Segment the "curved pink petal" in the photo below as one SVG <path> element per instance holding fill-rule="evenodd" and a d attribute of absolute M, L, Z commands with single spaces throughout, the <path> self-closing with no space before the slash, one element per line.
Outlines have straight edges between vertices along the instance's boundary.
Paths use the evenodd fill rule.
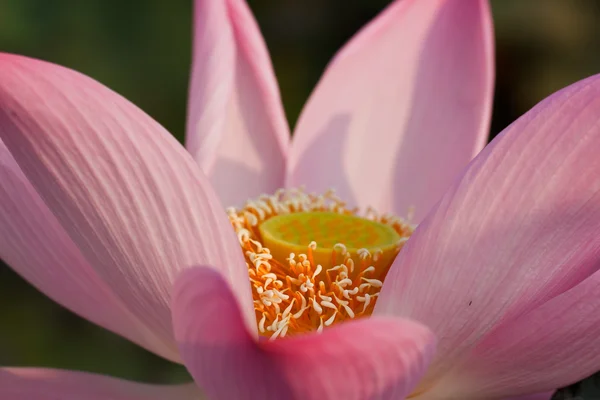
<path fill-rule="evenodd" d="M 417 223 L 438 200 L 458 174 L 486 142 L 491 111 L 494 71 L 492 24 L 487 0 L 397 0 L 344 47 L 328 67 L 302 114 L 295 130 L 289 165 L 288 186 L 306 185 L 309 190 L 321 192 L 332 186 L 343 199 L 362 207 L 373 206 L 380 211 L 406 215 L 410 207 L 414 206 Z"/>
<path fill-rule="evenodd" d="M 2 142 L 0 140 L 0 258 L 36 287 L 54 300 L 80 315 L 112 331 L 122 335 L 156 353 L 175 361 L 180 360 L 177 348 L 172 338 L 157 337 L 134 315 L 129 312 L 127 308 L 114 294 L 111 288 L 103 281 L 89 264 L 28 181 Z"/>
<path fill-rule="evenodd" d="M 165 386 L 137 383 L 100 375 L 79 372 L 31 368 L 0 368 L 0 398 L 4 400 L 163 400 L 167 399 L 180 400 L 202 400 L 203 396 L 199 389 L 193 384 L 170 386 Z"/>
<path fill-rule="evenodd" d="M 188 149 L 210 179 L 225 207 L 241 205 L 244 201 L 264 193 L 272 193 L 283 186 L 286 154 L 289 143 L 289 130 L 284 114 L 277 84 L 267 49 L 256 22 L 244 0 L 195 0 L 195 32 L 186 144 Z"/>
<path fill-rule="evenodd" d="M 600 370 L 600 316 L 598 312 L 600 308 L 600 271 L 568 291 L 552 299 L 538 308 L 498 328 L 479 345 L 464 364 L 446 378 L 447 381 L 464 382 L 461 386 L 465 393 L 476 394 L 482 393 L 488 396 L 502 396 L 543 391 L 572 384 Z"/>
<path fill-rule="evenodd" d="M 401 399 L 410 393 L 422 375 L 433 353 L 434 347 L 434 336 L 423 326 L 407 320 L 383 318 L 362 319 L 325 330 L 322 334 L 310 334 L 287 339 L 257 341 L 246 331 L 237 303 L 227 283 L 211 268 L 199 267 L 184 272 L 176 283 L 173 300 L 174 328 L 184 362 L 196 381 L 211 399 L 263 400 L 280 399 L 332 400 L 337 399 L 359 400 L 366 399 Z"/>
<path fill-rule="evenodd" d="M 201 262 L 212 262 L 236 289 L 250 326 L 254 327 L 254 315 L 246 267 L 235 235 L 221 206 L 202 173 L 187 152 L 158 124 L 131 103 L 93 80 L 75 72 L 52 64 L 3 53 L 0 57 L 0 136 L 25 175 L 90 265 L 134 315 L 144 322 L 155 335 L 171 339 L 170 292 L 175 276 L 183 269 Z"/>
<path fill-rule="evenodd" d="M 440 339 L 438 357 L 429 371 L 433 377 L 455 366 L 497 324 L 526 313 L 585 279 L 600 267 L 600 123 L 600 74 L 575 84 L 554 94 L 536 106 L 504 131 L 472 162 L 464 175 L 446 194 L 411 237 L 394 263 L 386 279 L 375 311 L 375 315 L 393 315 L 414 319 L 427 325 Z"/>

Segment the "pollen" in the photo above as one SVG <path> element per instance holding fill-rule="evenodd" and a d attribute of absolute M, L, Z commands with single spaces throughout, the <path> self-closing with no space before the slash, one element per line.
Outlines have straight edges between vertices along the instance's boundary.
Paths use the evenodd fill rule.
<path fill-rule="evenodd" d="M 372 313 L 386 275 L 393 261 L 414 230 L 414 226 L 402 218 L 387 214 L 380 215 L 370 208 L 360 215 L 358 209 L 350 208 L 331 190 L 322 195 L 310 194 L 301 189 L 282 189 L 271 195 L 264 195 L 249 201 L 240 209 L 231 208 L 227 210 L 230 221 L 235 230 L 247 264 L 259 334 L 272 339 L 313 331 L 320 331 L 342 321 L 367 316 Z"/>

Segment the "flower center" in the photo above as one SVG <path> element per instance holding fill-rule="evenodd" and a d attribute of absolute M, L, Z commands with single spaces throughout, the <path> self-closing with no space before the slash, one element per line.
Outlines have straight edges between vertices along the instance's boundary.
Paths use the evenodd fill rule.
<path fill-rule="evenodd" d="M 371 314 L 384 279 L 394 259 L 415 228 L 406 221 L 394 216 L 377 214 L 370 209 L 361 217 L 356 209 L 349 209 L 331 190 L 323 195 L 308 194 L 298 189 L 277 191 L 273 196 L 264 195 L 255 200 L 248 201 L 242 209 L 228 209 L 229 218 L 237 234 L 247 262 L 259 333 L 272 339 L 315 330 L 319 331 L 338 322 Z"/>

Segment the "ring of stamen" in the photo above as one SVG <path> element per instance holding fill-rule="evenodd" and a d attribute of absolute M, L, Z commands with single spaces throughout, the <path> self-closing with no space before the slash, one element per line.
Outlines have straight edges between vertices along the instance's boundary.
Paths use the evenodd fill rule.
<path fill-rule="evenodd" d="M 272 339 L 314 330 L 320 331 L 329 326 L 345 320 L 370 315 L 373 309 L 386 274 L 393 260 L 415 228 L 400 217 L 376 214 L 373 210 L 368 210 L 364 216 L 359 216 L 356 209 L 350 209 L 331 191 L 321 195 L 308 194 L 299 189 L 278 190 L 273 196 L 264 195 L 253 201 L 248 201 L 242 209 L 228 209 L 229 219 L 236 232 L 246 259 L 253 296 L 259 333 Z"/>

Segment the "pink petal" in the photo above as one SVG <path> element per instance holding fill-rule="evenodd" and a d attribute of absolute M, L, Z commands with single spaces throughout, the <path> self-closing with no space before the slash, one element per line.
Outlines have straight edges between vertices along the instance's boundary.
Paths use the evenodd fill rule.
<path fill-rule="evenodd" d="M 212 262 L 236 289 L 248 320 L 254 326 L 254 316 L 246 267 L 236 238 L 225 214 L 206 180 L 188 153 L 158 124 L 128 101 L 91 79 L 68 69 L 32 59 L 4 54 L 0 56 L 0 136 L 27 178 L 100 278 L 112 289 L 119 300 L 157 336 L 173 338 L 169 305 L 172 282 L 179 271 L 199 262 Z"/>
<path fill-rule="evenodd" d="M 344 47 L 329 66 L 299 119 L 290 156 L 288 186 L 306 185 L 309 190 L 321 192 L 333 186 L 343 199 L 362 207 L 372 206 L 383 212 L 391 211 L 406 216 L 409 207 L 415 206 L 417 223 L 438 200 L 457 175 L 486 142 L 491 110 L 494 70 L 492 21 L 487 0 L 402 0 L 393 3 Z"/>
<path fill-rule="evenodd" d="M 463 177 L 451 188 L 415 232 L 394 263 L 387 277 L 375 310 L 376 315 L 393 315 L 414 319 L 428 325 L 440 339 L 438 357 L 431 369 L 431 376 L 436 376 L 454 366 L 498 323 L 522 315 L 580 282 L 600 267 L 600 113 L 600 75 L 575 84 L 551 96 L 519 119 L 494 140 L 470 165 Z"/>
<path fill-rule="evenodd" d="M 267 49 L 256 22 L 244 0 L 195 0 L 195 32 L 193 61 L 188 112 L 187 147 L 203 170 L 207 174 L 225 206 L 241 205 L 244 201 L 264 193 L 272 193 L 283 185 L 286 155 L 290 134 L 283 110 L 278 87 Z"/>
<path fill-rule="evenodd" d="M 126 381 L 110 377 L 79 372 L 29 368 L 0 368 L 0 397 L 4 400 L 163 400 L 167 399 L 180 400 L 200 400 L 204 398 L 198 388 L 191 384 L 174 386 L 163 386 L 138 383 Z"/>
<path fill-rule="evenodd" d="M 495 395 L 503 396 L 541 391 L 567 386 L 595 373 L 600 367 L 600 316 L 598 312 L 600 308 L 600 271 L 570 290 L 554 298 L 540 307 L 498 328 L 479 345 L 464 364 L 451 374 L 446 380 L 467 382 L 463 385 L 466 393 L 483 393 L 488 396 Z"/>
<path fill-rule="evenodd" d="M 327 329 L 321 334 L 310 334 L 288 339 L 255 341 L 244 326 L 236 300 L 227 283 L 211 268 L 199 267 L 184 272 L 176 283 L 173 301 L 174 328 L 184 362 L 198 384 L 211 399 L 238 400 L 300 399 L 311 400 L 346 399 L 400 399 L 410 393 L 424 372 L 434 350 L 434 338 L 426 327 L 407 320 L 384 318 L 362 319 Z"/>
<path fill-rule="evenodd" d="M 171 337 L 157 337 L 134 315 L 129 312 L 127 308 L 114 294 L 111 288 L 103 281 L 89 264 L 28 181 L 2 142 L 0 140 L 0 257 L 17 272 L 39 289 L 54 300 L 80 315 L 110 330 L 122 335 L 156 353 L 175 361 L 180 359 L 176 345 Z"/>

